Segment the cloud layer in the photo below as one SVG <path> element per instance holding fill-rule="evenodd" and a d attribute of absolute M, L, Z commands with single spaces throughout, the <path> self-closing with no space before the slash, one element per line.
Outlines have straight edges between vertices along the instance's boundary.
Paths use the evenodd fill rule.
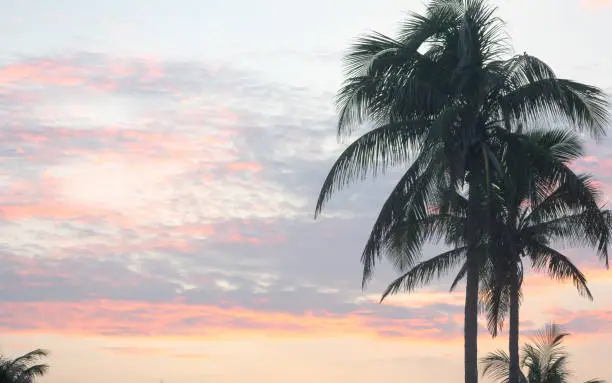
<path fill-rule="evenodd" d="M 6 122 L 0 131 L 2 162 L 0 212 L 2 231 L 8 239 L 1 248 L 0 307 L 6 314 L 0 322 L 3 331 L 121 336 L 196 337 L 208 339 L 271 336 L 303 338 L 349 336 L 429 342 L 460 341 L 463 309 L 461 294 L 448 295 L 446 279 L 408 299 L 396 299 L 378 306 L 376 293 L 394 274 L 384 265 L 368 296 L 359 291 L 359 254 L 378 207 L 397 177 L 397 172 L 340 193 L 321 221 L 313 222 L 312 215 L 317 190 L 334 157 L 343 146 L 335 142 L 332 96 L 307 88 L 277 84 L 229 65 L 210 66 L 202 62 L 115 58 L 99 54 L 76 53 L 62 57 L 24 57 L 0 68 L 0 115 Z M 547 306 L 548 314 L 577 333 L 610 332 L 608 308 L 567 311 L 577 297 L 564 304 Z M 579 170 L 597 173 L 607 194 L 610 177 L 608 148 L 593 145 L 591 155 L 573 165 Z M 609 275 L 597 271 L 591 253 L 574 254 L 599 286 L 610 286 Z M 527 280 L 528 289 L 554 295 L 572 288 L 558 288 L 539 275 Z M 542 321 L 527 321 L 526 329 L 538 327 Z M 425 257 L 441 249 L 429 247 Z"/>

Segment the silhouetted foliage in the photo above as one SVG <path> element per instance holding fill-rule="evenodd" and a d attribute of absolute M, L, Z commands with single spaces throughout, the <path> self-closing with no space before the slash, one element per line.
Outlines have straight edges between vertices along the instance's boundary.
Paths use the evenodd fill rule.
<path fill-rule="evenodd" d="M 48 371 L 49 365 L 39 363 L 40 360 L 48 356 L 48 351 L 40 349 L 36 349 L 14 359 L 7 358 L 4 356 L 0 356 L 0 383 L 30 383 L 35 381 L 37 377 L 43 376 Z"/>
<path fill-rule="evenodd" d="M 370 278 L 376 263 L 386 252 L 386 245 L 398 226 L 405 220 L 419 221 L 427 217 L 428 203 L 439 190 L 467 189 L 466 223 L 463 235 L 466 264 L 460 277 L 466 277 L 465 338 L 465 383 L 477 383 L 477 324 L 480 275 L 488 260 L 491 250 L 482 246 L 481 238 L 488 236 L 492 218 L 489 197 L 494 177 L 502 175 L 498 148 L 519 140 L 523 131 L 560 124 L 601 137 L 609 121 L 608 104 L 604 93 L 598 88 L 557 77 L 549 66 L 534 56 L 524 54 L 512 56 L 502 21 L 495 16 L 495 9 L 482 0 L 431 0 L 424 14 L 413 13 L 401 25 L 397 39 L 373 32 L 360 38 L 346 56 L 346 81 L 338 93 L 339 118 L 338 136 L 350 135 L 356 126 L 371 125 L 371 129 L 346 148 L 333 165 L 322 186 L 315 210 L 315 218 L 333 194 L 354 181 L 382 173 L 394 166 L 408 166 L 406 171 L 382 207 L 362 254 L 364 287 Z M 406 272 L 418 262 L 423 244 L 431 236 L 425 227 L 414 230 L 402 256 L 391 259 L 400 272 Z M 546 154 L 542 153 L 537 161 L 546 161 Z"/>
<path fill-rule="evenodd" d="M 571 375 L 568 365 L 569 355 L 562 344 L 563 339 L 569 335 L 561 330 L 559 326 L 553 324 L 548 326 L 535 337 L 532 342 L 523 345 L 520 361 L 520 383 L 568 383 Z M 508 383 L 509 369 L 509 356 L 503 351 L 499 350 L 480 359 L 483 367 L 483 374 L 498 383 Z M 584 383 L 606 383 L 606 381 L 599 379 L 592 379 Z"/>

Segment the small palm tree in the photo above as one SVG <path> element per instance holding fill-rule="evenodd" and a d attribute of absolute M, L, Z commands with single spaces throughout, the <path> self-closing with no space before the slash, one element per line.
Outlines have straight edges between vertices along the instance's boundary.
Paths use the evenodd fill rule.
<path fill-rule="evenodd" d="M 49 368 L 50 367 L 46 364 L 37 363 L 42 359 L 48 356 L 48 351 L 40 349 L 36 349 L 14 359 L 10 359 L 0 356 L 0 383 L 33 383 L 37 377 L 41 377 L 46 374 Z"/>
<path fill-rule="evenodd" d="M 567 364 L 569 355 L 562 344 L 563 339 L 570 334 L 563 332 L 559 326 L 553 324 L 546 326 L 544 330 L 539 332 L 532 342 L 523 346 L 520 364 L 521 370 L 520 383 L 567 383 L 571 374 Z M 481 364 L 483 368 L 483 376 L 487 376 L 496 382 L 503 383 L 508 382 L 510 361 L 508 355 L 503 351 L 499 350 L 481 359 Z M 584 383 L 606 383 L 606 381 L 599 379 L 591 379 Z"/>

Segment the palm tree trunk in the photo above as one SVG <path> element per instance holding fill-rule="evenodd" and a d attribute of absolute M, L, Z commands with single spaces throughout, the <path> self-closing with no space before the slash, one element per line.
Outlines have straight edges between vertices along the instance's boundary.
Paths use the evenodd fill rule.
<path fill-rule="evenodd" d="M 478 378 L 477 342 L 478 330 L 478 295 L 479 275 L 478 262 L 474 259 L 468 260 L 467 280 L 466 289 L 465 304 L 464 343 L 465 383 L 478 383 Z"/>
<path fill-rule="evenodd" d="M 466 231 L 468 250 L 467 259 L 466 288 L 464 320 L 464 363 L 465 383 L 478 383 L 478 318 L 479 296 L 479 279 L 481 263 L 480 254 L 476 250 L 482 237 L 488 230 L 490 217 L 488 203 L 489 178 L 486 154 L 482 151 L 485 163 L 481 163 L 478 155 L 470 156 L 466 168 L 470 174 L 468 178 L 468 221 Z M 479 147 L 474 154 L 479 152 Z"/>
<path fill-rule="evenodd" d="M 509 334 L 509 352 L 510 364 L 509 368 L 510 374 L 509 379 L 509 383 L 520 383 L 519 352 L 519 282 L 518 280 L 519 276 L 515 269 L 510 287 L 510 293 Z"/>

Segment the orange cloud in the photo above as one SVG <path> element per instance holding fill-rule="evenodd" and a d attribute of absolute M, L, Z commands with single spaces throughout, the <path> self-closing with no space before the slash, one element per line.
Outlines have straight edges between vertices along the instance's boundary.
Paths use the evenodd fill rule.
<path fill-rule="evenodd" d="M 436 327 L 436 322 L 419 319 L 394 319 L 378 318 L 368 311 L 357 311 L 343 316 L 324 312 L 299 315 L 277 312 L 260 312 L 238 307 L 223 307 L 184 304 L 179 301 L 172 303 L 147 303 L 143 302 L 98 300 L 82 302 L 30 302 L 0 303 L 0 310 L 5 313 L 0 323 L 1 331 L 17 333 L 57 333 L 75 335 L 140 336 L 159 337 L 188 337 L 214 340 L 253 337 L 311 338 L 342 337 L 374 337 L 416 342 L 443 341 L 461 341 L 460 333 L 445 333 Z"/>
<path fill-rule="evenodd" d="M 5 314 L 0 322 L 0 330 L 10 334 L 58 334 L 76 336 L 145 337 L 152 338 L 196 339 L 209 341 L 264 338 L 269 339 L 358 338 L 368 338 L 424 344 L 459 345 L 462 341 L 461 327 L 463 322 L 462 314 L 429 319 L 415 318 L 389 318 L 377 317 L 374 311 L 367 310 L 355 311 L 345 315 L 322 312 L 308 312 L 302 315 L 288 313 L 259 311 L 238 307 L 222 307 L 210 305 L 190 305 L 177 298 L 175 302 L 159 303 L 102 300 L 78 302 L 30 302 L 0 303 L 0 309 Z M 589 341 L 594 337 L 612 335 L 612 310 L 571 311 L 558 309 L 547 312 L 551 320 L 564 326 L 580 341 Z M 161 349 L 114 347 L 105 351 L 147 356 L 165 354 Z M 166 357 L 208 359 L 208 355 L 170 354 Z M 485 342 L 490 341 L 490 336 L 482 327 L 479 336 Z M 540 328 L 526 322 L 523 326 L 526 337 L 530 332 L 529 328 Z M 441 327 L 451 321 L 456 323 L 452 331 Z"/>

